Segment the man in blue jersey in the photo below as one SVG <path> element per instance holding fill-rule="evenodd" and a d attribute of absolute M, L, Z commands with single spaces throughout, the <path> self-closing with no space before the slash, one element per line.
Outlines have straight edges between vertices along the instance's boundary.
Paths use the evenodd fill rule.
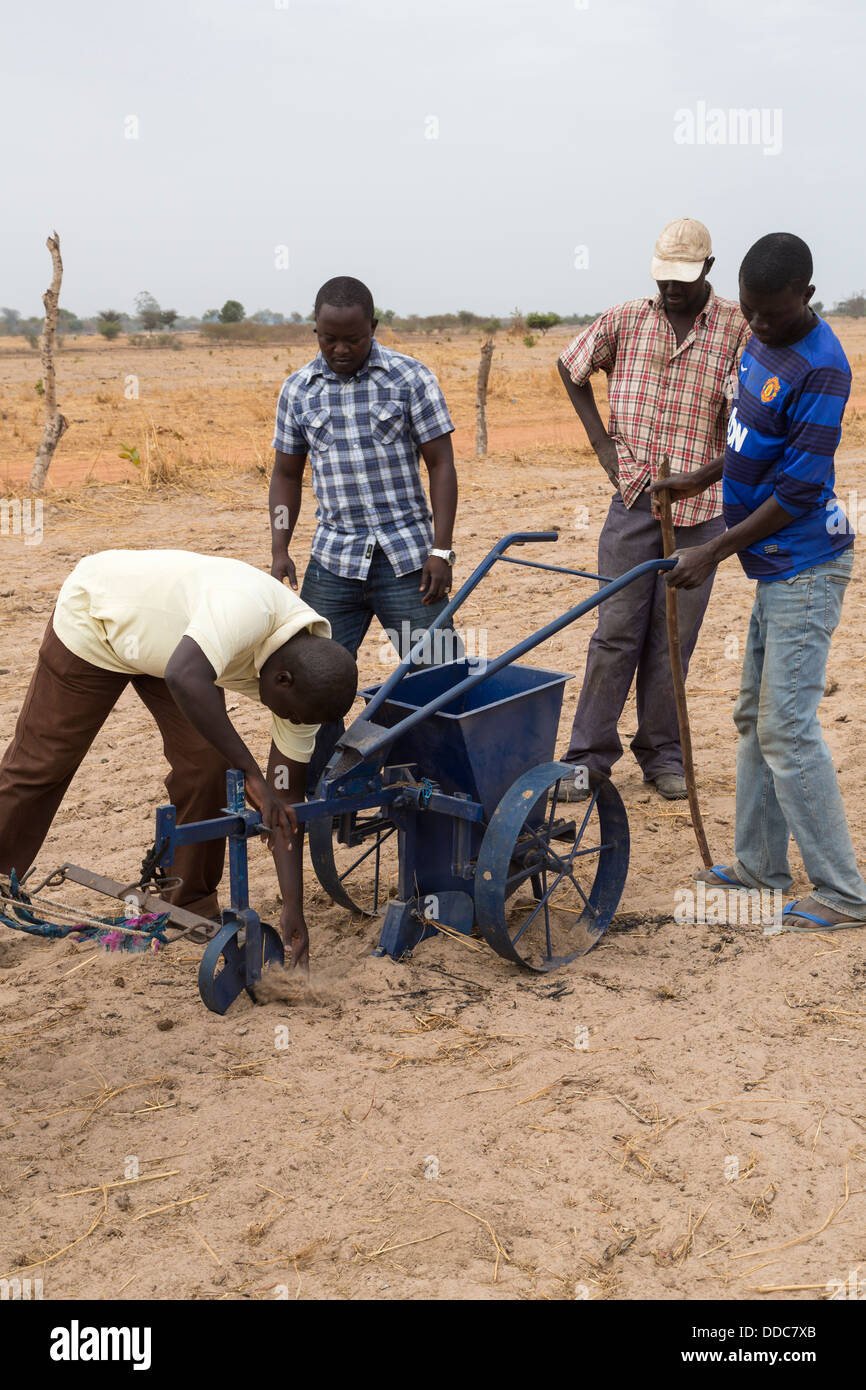
<path fill-rule="evenodd" d="M 724 456 L 697 470 L 653 485 L 652 492 L 668 485 L 676 498 L 692 496 L 722 477 L 726 533 L 704 545 L 681 552 L 666 581 L 675 587 L 698 587 L 721 561 L 735 553 L 757 586 L 734 721 L 738 732 L 735 862 L 698 873 L 707 884 L 788 891 L 792 883 L 787 848 L 793 835 L 812 885 L 811 896 L 786 905 L 781 922 L 790 930 L 815 932 L 866 924 L 866 883 L 859 872 L 832 758 L 816 714 L 824 691 L 828 651 L 852 569 L 854 534 L 834 495 L 834 459 L 851 382 L 850 367 L 835 333 L 810 309 L 812 257 L 807 244 L 792 234 L 776 233 L 763 237 L 750 248 L 740 269 L 739 302 L 753 334 L 742 356 Z"/>

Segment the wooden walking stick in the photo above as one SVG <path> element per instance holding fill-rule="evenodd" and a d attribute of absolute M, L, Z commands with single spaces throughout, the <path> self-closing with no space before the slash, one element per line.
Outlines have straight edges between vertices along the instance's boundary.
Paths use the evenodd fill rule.
<path fill-rule="evenodd" d="M 678 610 L 678 591 L 666 583 L 666 617 L 671 669 L 690 814 L 695 835 L 705 867 L 710 868 L 713 862 L 709 849 L 699 806 L 692 751 L 690 724 L 687 705 L 680 644 Z M 670 489 L 665 488 L 658 491 L 664 558 L 670 557 L 675 548 Z M 659 464 L 659 478 L 663 480 L 670 476 L 670 464 L 668 456 L 664 455 Z"/>

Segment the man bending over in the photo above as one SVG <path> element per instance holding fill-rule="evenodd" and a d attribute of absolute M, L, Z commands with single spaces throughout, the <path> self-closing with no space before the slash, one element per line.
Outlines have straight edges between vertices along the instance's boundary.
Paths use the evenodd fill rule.
<path fill-rule="evenodd" d="M 157 721 L 170 770 L 165 783 L 180 824 L 217 816 L 225 800 L 225 774 L 230 767 L 243 770 L 247 797 L 273 833 L 270 838 L 282 898 L 281 931 L 294 965 L 307 959 L 309 942 L 303 913 L 302 834 L 290 806 L 304 800 L 306 773 L 320 723 L 341 719 L 356 697 L 357 667 L 349 652 L 330 637 L 330 625 L 281 582 L 240 561 L 174 550 L 115 550 L 84 557 L 63 584 L 12 739 L 0 764 L 0 873 L 23 875 L 35 860 L 72 779 L 128 681 Z M 223 872 L 225 841 L 221 839 L 178 848 L 173 868 L 183 881 L 168 899 L 206 918 L 218 915 L 217 889 Z M 266 776 L 228 718 L 223 691 L 227 689 L 247 696 L 272 710 L 271 745 Z"/>

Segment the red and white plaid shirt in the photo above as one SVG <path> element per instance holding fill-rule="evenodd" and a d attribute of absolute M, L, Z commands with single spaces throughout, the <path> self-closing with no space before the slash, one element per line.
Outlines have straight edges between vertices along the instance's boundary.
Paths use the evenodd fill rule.
<path fill-rule="evenodd" d="M 658 477 L 658 466 L 664 453 L 669 456 L 671 473 L 695 470 L 724 451 L 727 422 L 740 356 L 751 333 L 737 303 L 717 297 L 710 286 L 709 298 L 679 348 L 659 296 L 632 300 L 609 309 L 570 343 L 560 358 L 576 385 L 583 385 L 599 368 L 607 373 L 610 409 L 608 431 L 617 446 L 620 488 L 624 504 L 630 507 L 642 491 Z M 691 526 L 721 514 L 721 483 L 717 483 L 696 497 L 673 503 L 674 526 Z"/>

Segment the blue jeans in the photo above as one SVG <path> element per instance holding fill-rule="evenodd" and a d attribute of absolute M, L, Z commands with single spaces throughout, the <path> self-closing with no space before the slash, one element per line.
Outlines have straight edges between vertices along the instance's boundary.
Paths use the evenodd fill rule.
<path fill-rule="evenodd" d="M 741 686 L 733 715 L 738 734 L 735 846 L 737 875 L 751 888 L 769 887 L 786 893 L 792 884 L 787 851 L 791 835 L 797 843 L 816 900 L 847 916 L 866 921 L 866 883 L 859 872 L 831 754 L 824 740 L 817 710 L 825 689 L 826 666 L 832 633 L 839 623 L 844 595 L 853 567 L 853 546 L 837 557 L 786 580 L 758 582 L 744 661 Z"/>
<path fill-rule="evenodd" d="M 402 660 L 412 646 L 447 605 L 447 598 L 424 606 L 420 589 L 422 570 L 397 577 L 382 547 L 376 546 L 366 580 L 339 577 L 311 557 L 306 570 L 300 593 L 301 599 L 330 622 L 333 637 L 355 657 L 375 615 L 388 638 Z M 345 727 L 343 720 L 322 725 L 308 770 L 307 795 L 311 797 Z M 449 620 L 445 625 L 443 639 L 433 643 L 427 664 L 460 659 L 464 649 Z"/>

